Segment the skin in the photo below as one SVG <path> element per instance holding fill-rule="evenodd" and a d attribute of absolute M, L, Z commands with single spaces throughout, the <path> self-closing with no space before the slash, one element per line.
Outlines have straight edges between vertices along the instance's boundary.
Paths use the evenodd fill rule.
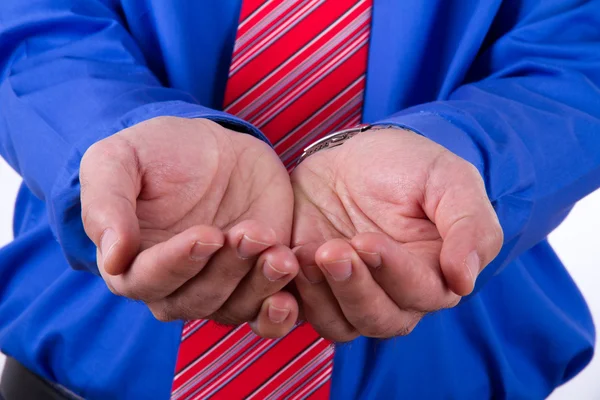
<path fill-rule="evenodd" d="M 116 294 L 145 302 L 157 319 L 162 321 L 202 319 L 212 319 L 225 325 L 252 321 L 256 333 L 265 337 L 278 337 L 286 334 L 297 320 L 298 306 L 293 296 L 282 290 L 298 273 L 298 262 L 289 248 L 292 222 L 293 196 L 288 173 L 275 154 L 265 143 L 248 135 L 228 130 L 208 120 L 161 117 L 133 126 L 95 144 L 84 154 L 80 170 L 82 217 L 86 232 L 98 247 L 97 258 L 99 270 L 109 289 Z"/>
<path fill-rule="evenodd" d="M 386 338 L 410 333 L 424 314 L 456 305 L 462 297 L 472 292 L 477 274 L 498 254 L 504 237 L 495 213 L 487 197 L 483 182 L 477 170 L 469 163 L 428 139 L 410 131 L 395 129 L 386 129 L 359 134 L 341 146 L 314 154 L 300 164 L 293 172 L 291 178 L 295 196 L 293 245 L 303 271 L 294 280 L 302 301 L 303 314 L 321 335 L 331 340 L 342 342 L 351 340 L 360 335 L 371 337 Z"/>
<path fill-rule="evenodd" d="M 344 342 L 361 335 L 384 338 L 410 333 L 424 313 L 452 306 L 472 290 L 477 275 L 497 254 L 502 244 L 502 232 L 475 167 L 424 137 L 408 131 L 391 129 L 361 134 L 339 147 L 313 154 L 289 175 L 273 151 L 265 144 L 249 135 L 230 131 L 210 121 L 160 117 L 127 129 L 91 146 L 83 158 L 80 169 L 82 216 L 86 232 L 98 247 L 98 267 L 109 289 L 119 295 L 145 302 L 160 321 L 205 318 L 228 324 L 248 322 L 258 336 L 277 337 L 287 334 L 299 317 L 307 319 L 324 338 Z"/>

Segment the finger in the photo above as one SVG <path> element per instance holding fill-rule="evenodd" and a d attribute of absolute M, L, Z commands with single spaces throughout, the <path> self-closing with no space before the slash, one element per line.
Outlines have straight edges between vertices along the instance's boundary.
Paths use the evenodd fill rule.
<path fill-rule="evenodd" d="M 284 292 L 279 292 L 264 300 L 258 315 L 255 320 L 251 321 L 249 324 L 254 333 L 265 338 L 277 338 L 282 337 L 291 331 L 297 321 L 298 313 L 298 305 L 296 300 L 290 293 Z"/>
<path fill-rule="evenodd" d="M 371 271 L 373 278 L 399 308 L 423 313 L 435 311 L 456 305 L 460 297 L 447 288 L 439 263 L 441 241 L 432 241 L 413 244 L 402 244 L 394 240 L 387 235 L 379 233 L 365 233 L 355 236 L 351 241 L 352 246 Z"/>
<path fill-rule="evenodd" d="M 316 262 L 323 272 L 347 320 L 363 335 L 368 337 L 385 338 L 408 334 L 415 326 L 415 313 L 401 310 L 373 278 L 368 268 L 349 243 L 341 239 L 334 239 L 327 242 L 318 249 L 315 256 Z"/>
<path fill-rule="evenodd" d="M 224 235 L 219 229 L 208 226 L 195 226 L 145 250 L 137 256 L 128 271 L 118 276 L 102 275 L 116 293 L 129 298 L 149 302 L 154 302 L 168 296 L 201 271 L 214 253 L 218 251 L 224 244 Z"/>
<path fill-rule="evenodd" d="M 82 219 L 85 231 L 99 250 L 98 267 L 110 275 L 117 275 L 124 272 L 137 254 L 140 243 L 140 235 L 138 221 L 136 214 L 136 199 L 140 190 L 141 180 L 137 165 L 135 152 L 126 142 L 115 137 L 111 137 L 95 144 L 88 149 L 81 161 L 80 172 Z"/>
<path fill-rule="evenodd" d="M 487 196 L 483 181 L 478 171 L 472 165 L 452 154 L 440 158 L 430 175 L 427 187 L 425 210 L 429 217 L 436 225 L 443 241 L 440 259 L 442 270 L 448 285 L 456 294 L 463 296 L 468 295 L 473 290 L 476 278 L 483 268 L 497 256 L 503 243 L 503 234 L 495 212 Z"/>
<path fill-rule="evenodd" d="M 235 226 L 227 233 L 224 246 L 211 258 L 202 271 L 165 299 L 167 312 L 175 316 L 179 319 L 194 319 L 207 318 L 218 310 L 226 301 L 240 282 L 252 268 L 261 252 L 276 244 L 275 232 L 256 221 L 244 221 Z"/>
<path fill-rule="evenodd" d="M 264 300 L 268 297 L 280 291 L 297 275 L 299 268 L 295 255 L 287 246 L 277 245 L 267 250 L 262 253 L 253 269 L 240 283 L 225 303 L 210 319 L 227 324 L 239 324 L 255 318 Z"/>
<path fill-rule="evenodd" d="M 348 342 L 358 337 L 359 333 L 346 318 L 320 269 L 316 264 L 315 255 L 318 244 L 307 244 L 294 250 L 301 268 L 294 282 L 301 299 L 304 317 L 321 336 L 331 341 L 338 342 Z"/>

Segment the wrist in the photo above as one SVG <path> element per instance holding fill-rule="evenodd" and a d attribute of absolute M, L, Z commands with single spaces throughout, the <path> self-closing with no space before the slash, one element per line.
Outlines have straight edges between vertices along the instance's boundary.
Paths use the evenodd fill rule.
<path fill-rule="evenodd" d="M 355 127 L 346 129 L 331 133 L 316 141 L 304 149 L 303 153 L 299 158 L 296 165 L 299 164 L 311 155 L 322 150 L 333 148 L 342 145 L 347 141 L 359 134 L 369 131 L 375 131 L 385 129 L 400 129 L 407 130 L 404 128 L 389 124 L 362 124 Z"/>

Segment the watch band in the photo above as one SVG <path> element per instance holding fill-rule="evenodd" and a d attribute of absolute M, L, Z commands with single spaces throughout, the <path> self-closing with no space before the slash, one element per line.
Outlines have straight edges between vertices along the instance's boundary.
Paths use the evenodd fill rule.
<path fill-rule="evenodd" d="M 343 130 L 332 133 L 318 140 L 305 148 L 302 154 L 297 161 L 296 165 L 300 164 L 305 159 L 309 156 L 321 150 L 332 148 L 339 146 L 358 134 L 366 131 L 392 128 L 395 126 L 387 125 L 376 125 L 364 124 L 356 127 Z"/>

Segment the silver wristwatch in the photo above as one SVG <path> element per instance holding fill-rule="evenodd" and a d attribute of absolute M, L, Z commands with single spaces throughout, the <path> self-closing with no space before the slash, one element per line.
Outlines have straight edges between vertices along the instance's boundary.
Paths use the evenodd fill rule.
<path fill-rule="evenodd" d="M 309 156 L 321 150 L 336 147 L 341 145 L 356 135 L 369 130 L 376 130 L 394 128 L 394 126 L 388 125 L 376 125 L 364 124 L 356 127 L 335 132 L 324 137 L 311 144 L 311 145 L 305 148 L 303 153 L 299 158 L 296 165 L 300 164 L 305 159 Z"/>

